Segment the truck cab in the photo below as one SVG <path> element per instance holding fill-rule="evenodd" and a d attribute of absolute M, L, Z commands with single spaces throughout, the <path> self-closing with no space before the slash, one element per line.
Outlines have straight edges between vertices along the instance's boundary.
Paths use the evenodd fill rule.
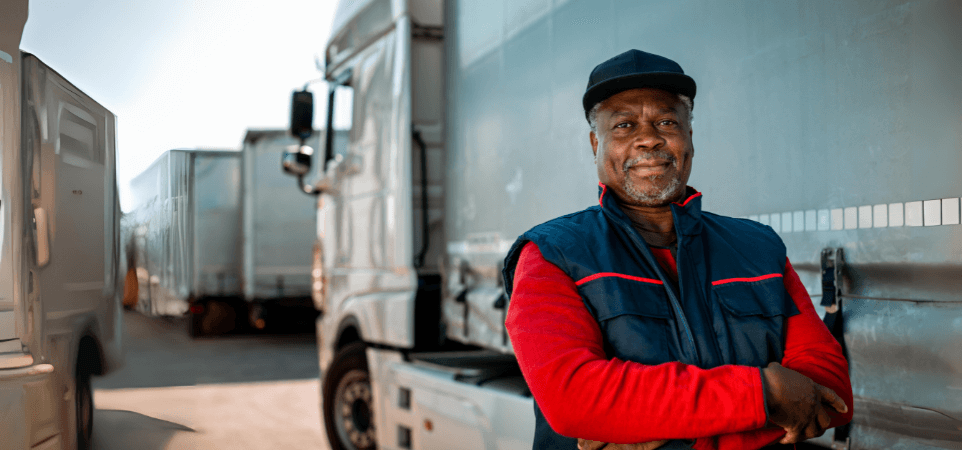
<path fill-rule="evenodd" d="M 444 20 L 441 0 L 341 2 L 335 18 L 335 32 L 325 52 L 328 110 L 326 130 L 347 129 L 348 142 L 344 151 L 334 151 L 328 142 L 324 148 L 293 150 L 286 160 L 288 169 L 311 154 L 315 167 L 298 167 L 299 189 L 317 195 L 318 231 L 314 251 L 312 298 L 321 314 L 317 322 L 324 425 L 333 449 L 396 448 L 462 448 L 465 436 L 483 434 L 483 442 L 508 441 L 508 448 L 528 448 L 534 421 L 531 399 L 501 330 L 490 346 L 448 338 L 455 330 L 445 330 L 443 298 L 465 293 L 465 289 L 454 292 L 441 280 L 450 263 L 445 255 L 444 215 Z M 495 294 L 488 306 L 500 319 L 502 310 L 494 309 Z M 446 410 L 446 405 L 464 405 L 456 412 Z"/>
<path fill-rule="evenodd" d="M 85 449 L 90 447 L 94 409 L 90 377 L 107 373 L 122 364 L 122 263 L 119 257 L 119 204 L 116 185 L 115 116 L 35 56 L 19 50 L 20 37 L 27 18 L 27 1 L 4 2 L 0 12 L 0 199 L 0 407 L 4 418 L 0 423 L 0 449 Z"/>

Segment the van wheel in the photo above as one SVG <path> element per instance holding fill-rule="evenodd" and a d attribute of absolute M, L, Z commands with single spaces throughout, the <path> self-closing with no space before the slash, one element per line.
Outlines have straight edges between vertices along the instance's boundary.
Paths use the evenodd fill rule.
<path fill-rule="evenodd" d="M 338 352 L 324 380 L 323 391 L 324 409 L 323 413 L 326 431 L 333 450 L 372 450 L 377 448 L 374 417 L 375 413 L 370 379 L 368 371 L 364 342 L 356 342 L 348 345 Z"/>
<path fill-rule="evenodd" d="M 76 384 L 74 397 L 75 401 L 76 430 L 77 438 L 77 446 L 78 450 L 87 450 L 91 447 L 94 408 L 92 391 L 91 386 L 91 372 L 85 361 L 78 361 L 75 379 Z"/>

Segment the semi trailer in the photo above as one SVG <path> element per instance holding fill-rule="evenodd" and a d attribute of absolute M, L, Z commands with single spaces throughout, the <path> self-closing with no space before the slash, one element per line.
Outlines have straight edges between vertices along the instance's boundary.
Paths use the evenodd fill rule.
<path fill-rule="evenodd" d="M 634 47 L 674 58 L 699 83 L 693 125 L 696 154 L 690 184 L 703 192 L 706 210 L 757 221 L 779 232 L 815 306 L 845 349 L 855 398 L 853 422 L 810 441 L 825 447 L 850 449 L 959 448 L 962 444 L 962 233 L 960 218 L 962 71 L 962 5 L 952 1 L 671 2 L 663 3 L 611 0 L 528 0 L 514 1 L 369 0 L 340 2 L 324 52 L 328 126 L 340 120 L 350 124 L 346 151 L 314 147 L 285 154 L 284 169 L 298 177 L 296 189 L 317 195 L 312 297 L 320 315 L 317 324 L 323 425 L 333 449 L 529 449 L 534 433 L 534 407 L 503 327 L 508 300 L 500 276 L 503 258 L 517 236 L 534 225 L 597 203 L 596 176 L 581 99 L 589 72 L 600 61 Z M 304 90 L 293 95 L 291 135 L 309 136 L 312 96 Z"/>
<path fill-rule="evenodd" d="M 123 262 L 120 258 L 120 211 L 115 171 L 116 163 L 116 116 L 31 53 L 20 52 L 19 46 L 28 11 L 27 0 L 4 1 L 0 7 L 0 449 L 88 449 L 91 443 L 94 408 L 90 376 L 107 374 L 123 364 L 121 297 L 123 290 Z"/>
<path fill-rule="evenodd" d="M 311 302 L 311 251 L 316 224 L 316 214 L 311 201 L 305 198 L 285 195 L 289 189 L 289 180 L 277 167 L 278 157 L 291 145 L 298 142 L 283 129 L 249 129 L 244 138 L 242 151 L 241 198 L 241 277 L 244 301 L 250 306 L 249 316 L 255 328 L 262 328 L 269 322 L 277 320 L 295 327 L 312 326 L 317 314 Z M 339 148 L 344 145 L 346 134 L 337 131 L 332 134 L 334 148 Z M 317 134 L 310 145 L 319 145 L 321 135 Z"/>
<path fill-rule="evenodd" d="M 124 241 L 133 245 L 138 277 L 139 294 L 136 308 L 145 314 L 163 316 L 190 315 L 189 330 L 194 335 L 229 331 L 237 319 L 234 307 L 241 294 L 240 251 L 240 192 L 241 152 L 226 150 L 175 149 L 166 152 L 130 182 L 134 208 L 124 216 Z"/>
<path fill-rule="evenodd" d="M 289 181 L 277 168 L 277 159 L 294 140 L 284 130 L 252 129 L 246 132 L 241 151 L 225 149 L 175 149 L 166 152 L 130 182 L 134 206 L 124 219 L 125 241 L 133 244 L 139 283 L 137 309 L 149 315 L 188 316 L 189 332 L 195 336 L 249 329 L 266 329 L 269 324 L 294 325 L 305 320 L 311 325 L 316 315 L 310 300 L 311 249 L 316 215 L 309 199 L 279 195 L 278 191 L 287 188 Z M 335 142 L 342 144 L 343 134 Z"/>

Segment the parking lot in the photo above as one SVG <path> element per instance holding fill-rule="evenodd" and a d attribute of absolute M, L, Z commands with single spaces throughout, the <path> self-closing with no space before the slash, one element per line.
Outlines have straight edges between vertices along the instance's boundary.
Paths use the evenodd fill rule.
<path fill-rule="evenodd" d="M 326 448 L 318 411 L 318 370 L 315 337 L 309 333 L 285 335 L 236 335 L 191 339 L 187 334 L 185 321 L 177 319 L 146 317 L 136 312 L 126 312 L 124 316 L 126 361 L 124 368 L 105 377 L 95 378 L 94 448 L 103 450 L 138 449 L 260 449 L 268 448 L 307 449 Z"/>

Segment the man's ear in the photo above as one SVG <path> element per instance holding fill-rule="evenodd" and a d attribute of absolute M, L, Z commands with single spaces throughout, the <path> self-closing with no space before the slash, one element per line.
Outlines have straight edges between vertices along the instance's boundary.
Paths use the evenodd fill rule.
<path fill-rule="evenodd" d="M 591 131 L 589 134 L 589 138 L 593 153 L 594 156 L 597 157 L 597 152 L 598 140 L 595 132 Z"/>

